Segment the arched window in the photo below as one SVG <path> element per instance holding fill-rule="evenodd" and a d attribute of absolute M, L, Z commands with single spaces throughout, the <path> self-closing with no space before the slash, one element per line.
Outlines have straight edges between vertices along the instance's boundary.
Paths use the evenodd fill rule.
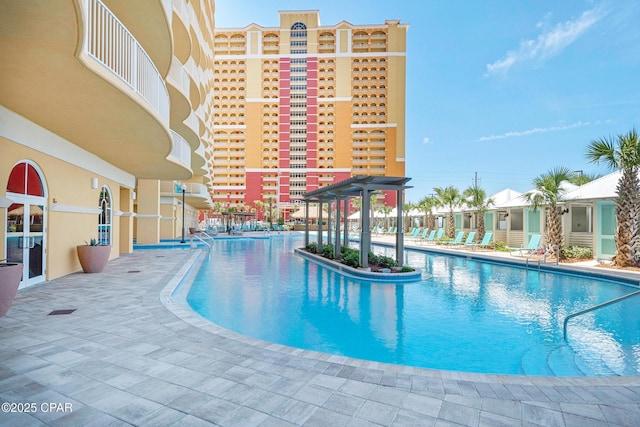
<path fill-rule="evenodd" d="M 39 174 L 34 165 L 26 162 L 23 162 L 15 165 L 10 174 L 6 190 L 11 193 L 42 197 L 45 196 L 44 187 Z"/>
<path fill-rule="evenodd" d="M 103 245 L 111 245 L 112 239 L 112 211 L 111 194 L 109 189 L 105 184 L 101 190 L 99 200 L 99 206 L 101 210 L 99 215 L 98 236 L 98 244 Z"/>

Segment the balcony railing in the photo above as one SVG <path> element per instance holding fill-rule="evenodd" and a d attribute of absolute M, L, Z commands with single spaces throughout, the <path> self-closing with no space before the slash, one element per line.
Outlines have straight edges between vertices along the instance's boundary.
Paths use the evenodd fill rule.
<path fill-rule="evenodd" d="M 169 118 L 169 95 L 163 79 L 150 58 L 141 45 L 111 11 L 99 0 L 86 0 L 88 15 L 86 23 L 87 44 L 86 42 L 87 53 L 119 77 L 146 100 L 158 113 L 164 122 L 168 124 Z"/>
<path fill-rule="evenodd" d="M 172 149 L 170 155 L 184 164 L 187 168 L 191 169 L 191 148 L 189 144 L 182 136 L 175 132 L 176 131 L 171 130 L 172 139 L 173 143 Z"/>

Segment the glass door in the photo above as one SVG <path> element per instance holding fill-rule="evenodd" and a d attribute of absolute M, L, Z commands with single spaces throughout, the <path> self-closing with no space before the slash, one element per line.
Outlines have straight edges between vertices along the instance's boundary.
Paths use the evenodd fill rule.
<path fill-rule="evenodd" d="M 21 287 L 41 282 L 45 280 L 44 261 L 44 216 L 45 210 L 44 205 L 32 200 L 19 200 L 23 197 L 11 196 L 15 202 L 7 210 L 6 236 L 7 242 L 7 262 L 17 262 L 23 264 L 23 274 Z"/>

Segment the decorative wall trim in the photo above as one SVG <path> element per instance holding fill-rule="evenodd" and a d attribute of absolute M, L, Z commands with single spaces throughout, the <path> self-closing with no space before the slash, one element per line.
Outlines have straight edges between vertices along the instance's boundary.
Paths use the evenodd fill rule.
<path fill-rule="evenodd" d="M 74 205 L 70 205 L 54 203 L 50 203 L 49 208 L 50 212 L 80 213 L 81 214 L 92 214 L 97 215 L 101 213 L 102 209 L 99 207 L 91 207 Z"/>

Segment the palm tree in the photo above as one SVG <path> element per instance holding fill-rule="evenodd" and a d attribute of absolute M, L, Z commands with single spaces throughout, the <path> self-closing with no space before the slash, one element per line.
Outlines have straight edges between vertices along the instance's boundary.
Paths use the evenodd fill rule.
<path fill-rule="evenodd" d="M 569 182 L 573 174 L 567 167 L 557 167 L 534 178 L 533 182 L 535 189 L 522 195 L 523 198 L 531 203 L 534 210 L 543 207 L 545 208 L 545 243 L 548 245 L 553 245 L 559 250 L 563 247 L 563 232 L 561 216 L 562 212 L 558 204 L 562 200 L 565 190 L 561 184 L 565 181 Z"/>
<path fill-rule="evenodd" d="M 602 175 L 600 174 L 586 174 L 581 171 L 573 171 L 577 173 L 573 173 L 571 178 L 570 181 L 572 184 L 580 186 L 602 177 Z"/>
<path fill-rule="evenodd" d="M 434 188 L 435 193 L 436 193 L 439 205 L 448 207 L 449 211 L 448 216 L 448 223 L 446 229 L 446 236 L 453 239 L 455 232 L 454 209 L 459 206 L 460 206 L 463 201 L 462 197 L 458 189 L 452 186 L 443 187 L 438 187 Z"/>
<path fill-rule="evenodd" d="M 404 231 L 406 232 L 410 230 L 413 226 L 413 224 L 411 224 L 410 217 L 411 210 L 412 210 L 418 206 L 412 202 L 410 201 L 403 204 L 404 224 Z"/>
<path fill-rule="evenodd" d="M 477 222 L 476 226 L 477 230 L 477 239 L 482 240 L 486 231 L 485 228 L 484 216 L 490 206 L 494 204 L 494 199 L 486 197 L 486 192 L 475 184 L 464 190 L 463 195 L 467 200 L 467 205 L 475 210 L 477 217 Z"/>
<path fill-rule="evenodd" d="M 376 212 L 381 213 L 384 217 L 385 227 L 389 227 L 388 218 L 388 216 L 392 210 L 392 208 L 388 206 L 383 204 L 383 205 L 376 208 Z"/>
<path fill-rule="evenodd" d="M 638 179 L 638 172 L 640 165 L 640 141 L 637 130 L 633 129 L 626 134 L 618 135 L 615 140 L 610 137 L 597 139 L 591 142 L 587 149 L 587 158 L 592 162 L 598 164 L 603 163 L 611 169 L 618 169 L 622 172 L 616 188 L 617 197 L 616 202 L 616 214 L 617 226 L 615 238 L 616 253 L 612 259 L 612 264 L 623 267 L 636 264 L 636 255 L 640 243 L 638 215 L 640 214 L 640 183 Z"/>
<path fill-rule="evenodd" d="M 438 206 L 438 202 L 436 198 L 432 196 L 424 196 L 418 203 L 417 207 L 425 213 L 425 226 L 431 229 L 435 229 L 435 218 L 432 211 L 434 208 Z"/>

